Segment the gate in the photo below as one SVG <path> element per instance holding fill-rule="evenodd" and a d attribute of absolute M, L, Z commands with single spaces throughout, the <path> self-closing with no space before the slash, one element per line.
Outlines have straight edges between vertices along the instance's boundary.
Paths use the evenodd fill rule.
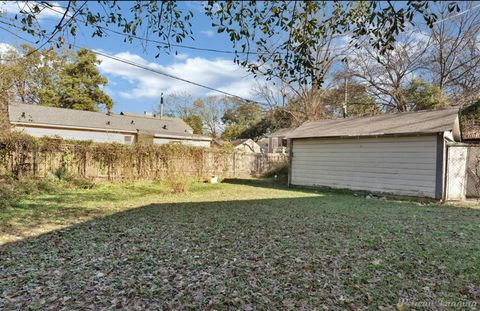
<path fill-rule="evenodd" d="M 460 143 L 447 145 L 447 160 L 445 192 L 445 200 L 463 200 L 467 198 L 480 198 L 480 145 L 475 145 L 461 144 Z"/>

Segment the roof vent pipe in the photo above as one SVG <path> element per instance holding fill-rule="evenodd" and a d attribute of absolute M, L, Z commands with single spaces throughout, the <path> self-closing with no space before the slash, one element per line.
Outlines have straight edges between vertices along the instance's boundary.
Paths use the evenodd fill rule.
<path fill-rule="evenodd" d="M 160 101 L 160 119 L 163 119 L 164 106 L 163 93 L 162 91 Z"/>

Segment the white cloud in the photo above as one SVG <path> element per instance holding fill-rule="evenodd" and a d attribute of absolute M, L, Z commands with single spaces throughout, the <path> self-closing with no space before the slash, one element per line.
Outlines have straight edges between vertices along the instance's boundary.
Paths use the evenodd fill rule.
<path fill-rule="evenodd" d="M 129 52 L 123 52 L 115 55 L 116 57 L 144 65 L 159 71 L 231 93 L 235 95 L 247 98 L 251 98 L 251 90 L 256 84 L 257 80 L 250 75 L 242 68 L 235 64 L 231 60 L 223 59 L 207 59 L 199 57 L 189 58 L 179 62 L 166 66 L 151 62 L 149 62 L 140 56 Z M 164 76 L 139 68 L 100 56 L 99 59 L 103 62 L 98 66 L 102 72 L 113 77 L 117 77 L 128 81 L 132 86 L 131 90 L 119 92 L 120 95 L 125 98 L 154 98 L 159 96 L 163 92 L 167 94 L 171 94 L 181 92 L 185 92 L 194 96 L 217 95 L 221 94 L 181 81 Z"/>
<path fill-rule="evenodd" d="M 38 17 L 36 18 L 40 20 L 46 18 L 60 18 L 64 14 L 65 10 L 56 2 L 50 2 L 51 8 L 50 8 L 45 4 L 34 1 L 0 1 L 0 11 L 9 14 L 18 14 L 22 10 L 29 12 L 33 12 L 34 8 L 37 4 L 41 11 L 35 15 Z"/>
<path fill-rule="evenodd" d="M 177 60 L 184 60 L 188 58 L 190 56 L 187 54 L 182 53 L 178 53 L 174 55 L 174 58 Z"/>
<path fill-rule="evenodd" d="M 211 30 L 203 30 L 205 31 L 200 31 L 202 34 L 208 37 L 212 37 L 214 36 L 214 32 Z"/>
<path fill-rule="evenodd" d="M 13 46 L 7 43 L 4 43 L 0 42 L 0 55 L 2 55 L 10 51 L 16 51 L 16 48 Z"/>

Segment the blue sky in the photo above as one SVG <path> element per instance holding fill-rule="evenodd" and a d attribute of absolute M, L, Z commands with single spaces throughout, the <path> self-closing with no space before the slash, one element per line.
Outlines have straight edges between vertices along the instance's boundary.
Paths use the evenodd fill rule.
<path fill-rule="evenodd" d="M 131 43 L 123 42 L 124 36 L 111 34 L 107 37 L 99 38 L 91 38 L 92 28 L 79 28 L 78 33 L 74 41 L 75 45 L 102 51 L 138 63 L 193 81 L 247 98 L 253 98 L 252 89 L 257 81 L 243 69 L 233 63 L 233 55 L 177 48 L 170 54 L 162 52 L 157 59 L 158 50 L 153 43 L 143 44 L 138 41 Z M 151 111 L 157 104 L 161 93 L 168 95 L 179 93 L 188 93 L 196 97 L 211 95 L 219 95 L 210 91 L 133 67 L 108 59 L 102 59 L 102 64 L 98 67 L 110 82 L 104 90 L 114 99 L 114 112 L 126 111 L 135 112 Z M 190 10 L 195 14 L 192 21 L 195 40 L 187 39 L 182 44 L 200 47 L 227 50 L 232 50 L 231 43 L 225 34 L 218 34 L 211 26 L 211 20 L 203 13 L 202 2 L 179 2 L 181 9 Z M 25 42 L 0 29 L 0 44 L 5 48 L 7 44 L 13 46 L 19 46 Z M 39 19 L 42 26 L 51 26 L 57 21 L 61 14 L 45 10 Z M 6 17 L 13 17 L 12 12 L 18 11 L 18 6 L 15 2 L 8 3 L 0 1 L 0 6 Z M 63 6 L 62 2 L 55 2 L 56 5 Z M 28 38 L 26 34 L 20 32 L 21 35 Z M 152 34 L 151 39 L 158 39 Z M 12 31 L 18 32 L 14 27 Z"/>
<path fill-rule="evenodd" d="M 234 54 L 227 54 L 179 48 L 173 49 L 170 54 L 163 51 L 157 59 L 158 50 L 154 43 L 147 43 L 136 41 L 132 43 L 124 42 L 124 36 L 111 33 L 106 37 L 100 38 L 91 38 L 93 30 L 80 25 L 76 38 L 67 38 L 67 42 L 72 42 L 76 45 L 99 51 L 156 69 L 160 71 L 192 81 L 248 99 L 263 100 L 255 96 L 252 89 L 260 83 L 265 83 L 264 79 L 256 79 L 242 68 L 233 63 Z M 166 111 L 171 111 L 172 107 L 168 101 L 168 96 L 181 93 L 189 94 L 196 98 L 211 95 L 222 95 L 211 91 L 109 59 L 98 56 L 102 61 L 99 68 L 103 75 L 108 78 L 109 83 L 104 90 L 111 96 L 114 102 L 114 112 L 126 111 L 140 113 L 156 109 L 162 92 L 166 99 Z M 182 11 L 191 10 L 194 14 L 192 29 L 195 40 L 187 39 L 181 44 L 203 48 L 216 49 L 233 51 L 232 45 L 226 33 L 219 34 L 212 28 L 210 18 L 204 15 L 203 2 L 193 1 L 178 2 Z M 54 11 L 44 10 L 39 17 L 40 24 L 51 31 L 63 14 Z M 10 46 L 14 47 L 26 43 L 0 28 L 0 50 Z M 2 19 L 14 17 L 13 13 L 18 12 L 22 1 L 12 2 L 0 1 L 0 10 L 5 14 Z M 347 35 L 338 39 L 337 45 L 344 46 L 351 38 Z M 50 2 L 58 10 L 62 10 L 66 3 L 58 2 Z M 95 11 L 96 2 L 92 2 L 89 6 Z M 396 2 L 395 6 L 402 6 L 405 2 Z M 153 33 L 149 39 L 159 39 Z M 422 24 L 420 16 L 415 18 L 419 20 L 418 26 Z M 111 29 L 121 30 L 112 25 Z M 128 14 L 128 10 L 124 10 L 122 14 Z M 20 32 L 24 37 L 29 35 Z M 14 27 L 11 31 L 18 32 Z M 20 21 L 13 21 L 18 25 Z"/>

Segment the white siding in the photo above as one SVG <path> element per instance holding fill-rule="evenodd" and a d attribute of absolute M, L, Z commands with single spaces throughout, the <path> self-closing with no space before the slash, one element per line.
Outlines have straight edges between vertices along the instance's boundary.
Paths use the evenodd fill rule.
<path fill-rule="evenodd" d="M 323 186 L 360 190 L 419 196 L 435 197 L 436 179 L 437 136 L 398 137 L 331 139 L 293 139 L 293 146 L 292 169 L 291 184 L 296 185 Z"/>
<path fill-rule="evenodd" d="M 133 134 L 113 133 L 97 131 L 85 131 L 70 129 L 44 128 L 37 127 L 19 126 L 15 126 L 14 130 L 37 137 L 50 136 L 58 136 L 64 139 L 79 140 L 91 140 L 95 142 L 112 143 L 110 142 L 125 143 L 132 144 L 135 140 L 135 135 Z M 130 142 L 126 142 L 125 137 L 131 137 Z"/>
<path fill-rule="evenodd" d="M 248 140 L 239 145 L 237 145 L 234 149 L 237 151 L 245 153 L 261 153 L 261 147 L 254 141 L 250 139 L 248 139 Z"/>
<path fill-rule="evenodd" d="M 198 140 L 186 140 L 167 138 L 154 138 L 154 143 L 157 144 L 166 144 L 174 142 L 185 144 L 198 147 L 210 147 L 210 141 Z"/>

